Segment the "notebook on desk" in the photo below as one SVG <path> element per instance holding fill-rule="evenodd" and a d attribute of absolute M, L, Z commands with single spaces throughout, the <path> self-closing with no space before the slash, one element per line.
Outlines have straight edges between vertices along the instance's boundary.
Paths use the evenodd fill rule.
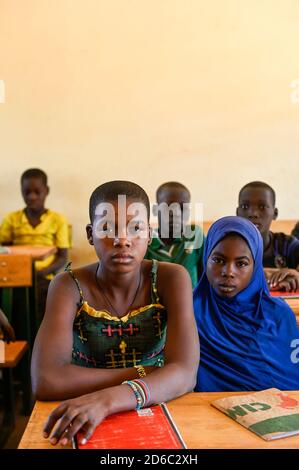
<path fill-rule="evenodd" d="M 178 449 L 187 448 L 165 404 L 161 404 L 144 409 L 118 413 L 109 416 L 96 428 L 92 437 L 85 445 L 79 444 L 81 436 L 79 432 L 74 440 L 74 447 L 78 449 Z"/>
<path fill-rule="evenodd" d="M 252 392 L 244 395 L 230 396 L 213 401 L 211 404 L 237 422 L 267 441 L 292 436 L 299 433 L 299 402 L 287 393 L 275 388 L 264 390 L 257 392 Z"/>
<path fill-rule="evenodd" d="M 277 291 L 270 291 L 271 296 L 275 297 L 286 298 L 298 298 L 299 300 L 299 292 L 295 292 Z"/>

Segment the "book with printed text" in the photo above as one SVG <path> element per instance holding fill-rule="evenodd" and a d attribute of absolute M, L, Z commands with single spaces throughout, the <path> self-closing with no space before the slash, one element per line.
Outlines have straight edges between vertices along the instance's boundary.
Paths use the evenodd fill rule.
<path fill-rule="evenodd" d="M 267 390 L 251 393 L 244 395 L 232 396 L 216 400 L 211 404 L 233 419 L 238 423 L 244 426 L 267 441 L 291 436 L 299 433 L 299 402 L 294 398 L 285 392 L 273 388 Z"/>

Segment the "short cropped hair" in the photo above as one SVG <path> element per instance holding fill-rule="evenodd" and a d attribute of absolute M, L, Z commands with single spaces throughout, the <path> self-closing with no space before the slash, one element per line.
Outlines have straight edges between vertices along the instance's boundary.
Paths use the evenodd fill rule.
<path fill-rule="evenodd" d="M 90 198 L 89 203 L 89 214 L 91 223 L 93 222 L 96 208 L 99 203 L 113 201 L 117 201 L 119 195 L 125 195 L 127 199 L 135 200 L 144 204 L 146 208 L 149 221 L 150 215 L 150 204 L 148 196 L 144 189 L 135 183 L 128 181 L 118 180 L 107 182 L 97 187 L 93 192 Z"/>
<path fill-rule="evenodd" d="M 276 200 L 276 196 L 275 192 L 272 187 L 267 184 L 267 183 L 259 181 L 255 181 L 251 182 L 242 187 L 239 193 L 239 199 L 240 201 L 241 194 L 245 189 L 250 188 L 262 188 L 268 190 L 271 194 L 273 205 L 274 206 L 275 206 Z"/>
<path fill-rule="evenodd" d="M 164 191 L 170 189 L 178 189 L 182 191 L 187 193 L 189 197 L 190 200 L 191 196 L 190 192 L 186 186 L 181 183 L 172 181 L 170 182 L 166 182 L 159 186 L 156 192 L 156 199 L 158 200 L 163 192 Z"/>
<path fill-rule="evenodd" d="M 48 180 L 47 175 L 43 170 L 36 168 L 32 168 L 23 172 L 23 173 L 21 176 L 21 184 L 23 184 L 24 180 L 26 180 L 30 178 L 40 178 L 45 186 L 47 186 L 47 184 Z"/>

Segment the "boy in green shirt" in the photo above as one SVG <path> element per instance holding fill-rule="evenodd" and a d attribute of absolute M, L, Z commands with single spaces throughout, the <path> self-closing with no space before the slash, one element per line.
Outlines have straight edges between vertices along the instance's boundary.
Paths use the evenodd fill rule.
<path fill-rule="evenodd" d="M 155 259 L 183 265 L 189 273 L 192 281 L 193 288 L 195 287 L 201 274 L 202 264 L 203 245 L 204 239 L 202 230 L 197 224 L 186 225 L 186 221 L 189 216 L 190 196 L 190 192 L 183 184 L 176 182 L 168 182 L 163 184 L 157 189 L 156 196 L 157 203 L 155 215 L 158 215 L 158 229 L 154 230 L 152 241 L 148 248 L 145 259 Z M 187 237 L 187 231 L 192 231 L 191 238 Z M 165 208 L 169 215 L 165 217 Z"/>

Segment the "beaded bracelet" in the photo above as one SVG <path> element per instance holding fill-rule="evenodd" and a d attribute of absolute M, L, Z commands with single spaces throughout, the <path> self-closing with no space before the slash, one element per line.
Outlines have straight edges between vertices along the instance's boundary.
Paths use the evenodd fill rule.
<path fill-rule="evenodd" d="M 146 401 L 145 395 L 141 392 L 140 387 L 140 385 L 137 386 L 134 381 L 125 381 L 121 383 L 123 384 L 127 384 L 132 390 L 135 396 L 137 404 L 136 408 L 137 410 L 141 409 L 144 405 Z"/>
<path fill-rule="evenodd" d="M 142 407 L 144 407 L 147 401 L 147 397 L 144 389 L 141 384 L 139 384 L 137 379 L 133 381 L 133 383 L 137 389 L 137 391 L 141 397 L 142 399 Z"/>
<path fill-rule="evenodd" d="M 136 385 L 142 386 L 141 387 L 145 396 L 145 404 L 142 406 L 146 406 L 149 403 L 150 399 L 150 391 L 148 386 L 144 380 L 140 379 L 135 379 L 134 381 Z"/>

